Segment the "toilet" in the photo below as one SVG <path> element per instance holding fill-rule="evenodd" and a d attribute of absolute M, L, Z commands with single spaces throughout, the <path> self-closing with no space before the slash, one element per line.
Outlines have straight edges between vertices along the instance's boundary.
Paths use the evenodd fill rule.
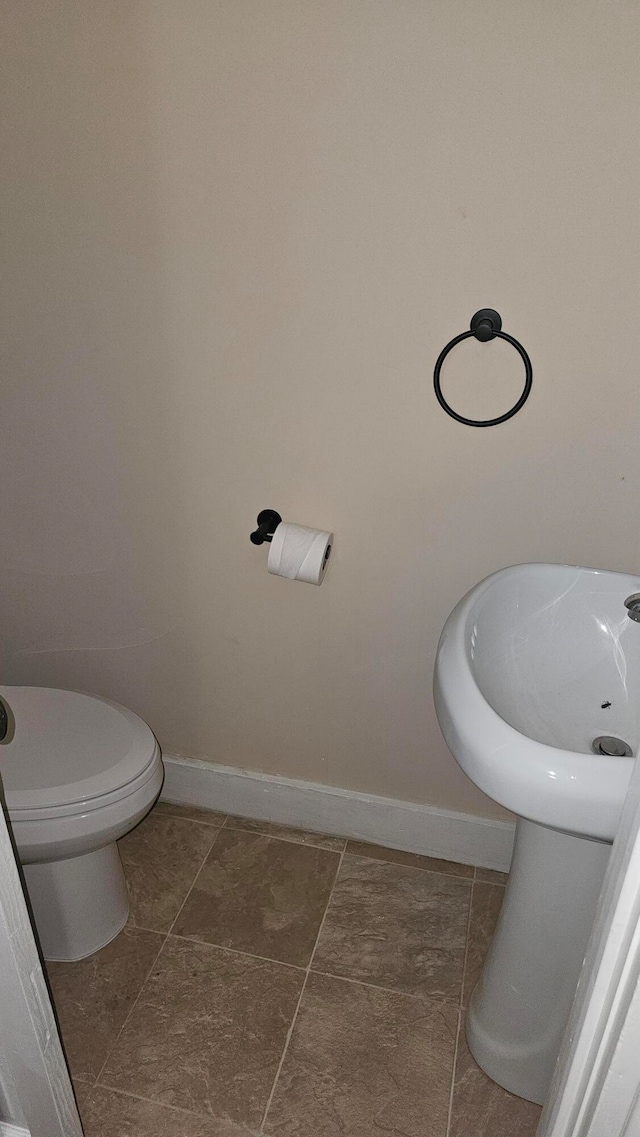
<path fill-rule="evenodd" d="M 148 813 L 159 794 L 164 777 L 160 748 L 150 728 L 135 713 L 104 698 L 64 690 L 17 686 L 0 686 L 0 698 L 6 709 L 9 723 L 6 737 L 0 744 L 0 769 L 5 801 L 42 951 L 46 960 L 72 961 L 87 957 L 111 941 L 128 921 L 129 900 L 116 842 Z"/>

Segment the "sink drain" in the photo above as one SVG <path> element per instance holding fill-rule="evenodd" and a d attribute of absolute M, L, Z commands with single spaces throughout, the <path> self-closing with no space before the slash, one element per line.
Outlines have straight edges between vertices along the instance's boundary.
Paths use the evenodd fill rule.
<path fill-rule="evenodd" d="M 595 754 L 607 756 L 632 756 L 632 751 L 630 746 L 622 740 L 614 736 L 603 735 L 595 738 L 592 743 L 592 749 Z"/>

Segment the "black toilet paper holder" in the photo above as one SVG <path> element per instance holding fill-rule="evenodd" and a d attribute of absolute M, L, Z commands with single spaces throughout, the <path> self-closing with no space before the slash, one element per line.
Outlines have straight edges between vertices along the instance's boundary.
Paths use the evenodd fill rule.
<path fill-rule="evenodd" d="M 271 542 L 274 533 L 279 524 L 282 522 L 282 518 L 277 511 L 269 509 L 264 509 L 258 515 L 257 520 L 258 528 L 250 534 L 250 539 L 253 544 L 260 545 L 265 542 Z"/>

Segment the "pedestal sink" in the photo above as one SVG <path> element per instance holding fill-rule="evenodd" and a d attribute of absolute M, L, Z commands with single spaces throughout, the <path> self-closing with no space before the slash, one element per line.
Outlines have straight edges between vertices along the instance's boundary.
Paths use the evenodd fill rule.
<path fill-rule="evenodd" d="M 525 564 L 498 571 L 475 586 L 455 607 L 444 626 L 438 649 L 434 685 L 437 716 L 449 749 L 472 782 L 518 816 L 512 866 L 497 930 L 467 1012 L 466 1033 L 475 1060 L 495 1081 L 517 1095 L 542 1104 L 546 1096 L 592 926 L 597 900 L 640 738 L 640 624 L 630 621 L 623 601 L 640 590 L 639 576 L 553 564 Z"/>

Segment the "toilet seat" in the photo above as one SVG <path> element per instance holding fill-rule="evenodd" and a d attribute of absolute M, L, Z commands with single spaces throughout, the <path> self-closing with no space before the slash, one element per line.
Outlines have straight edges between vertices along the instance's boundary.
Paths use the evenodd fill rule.
<path fill-rule="evenodd" d="M 0 686 L 0 696 L 8 709 L 12 720 L 9 745 L 0 745 L 0 766 L 7 807 L 12 818 L 25 821 L 70 816 L 98 809 L 127 797 L 156 777 L 160 754 L 158 745 L 150 728 L 134 713 L 102 697 L 49 688 Z"/>

